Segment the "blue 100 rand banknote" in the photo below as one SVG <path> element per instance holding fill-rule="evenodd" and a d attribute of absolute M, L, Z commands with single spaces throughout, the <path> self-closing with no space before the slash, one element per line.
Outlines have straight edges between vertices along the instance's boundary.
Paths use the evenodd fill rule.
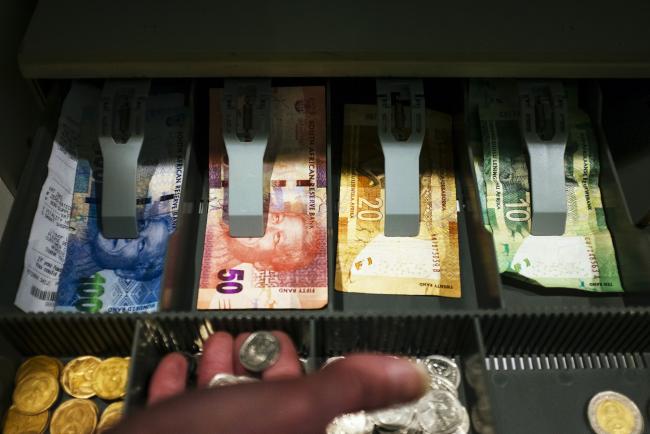
<path fill-rule="evenodd" d="M 80 136 L 90 138 L 80 145 L 70 218 L 70 229 L 65 260 L 59 281 L 55 310 L 77 312 L 149 312 L 157 310 L 162 282 L 168 242 L 176 226 L 183 176 L 184 158 L 191 131 L 191 117 L 182 94 L 151 95 L 146 102 L 144 138 L 138 164 L 136 184 L 137 212 L 139 236 L 133 239 L 107 239 L 101 232 L 102 159 L 96 131 Z M 100 113 L 96 111 L 85 113 L 96 120 Z M 97 122 L 84 122 L 89 125 L 96 129 Z"/>

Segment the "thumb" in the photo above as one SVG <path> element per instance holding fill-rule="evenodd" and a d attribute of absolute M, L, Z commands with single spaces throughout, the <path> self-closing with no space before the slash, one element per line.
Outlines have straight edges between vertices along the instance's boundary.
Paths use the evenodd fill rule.
<path fill-rule="evenodd" d="M 373 355 L 355 355 L 334 363 L 318 373 L 299 379 L 263 382 L 195 391 L 164 401 L 125 420 L 115 431 L 121 433 L 174 433 L 183 432 L 197 434 L 218 432 L 222 434 L 322 434 L 330 421 L 340 414 L 364 410 L 370 410 L 415 400 L 423 394 L 428 386 L 428 377 L 422 368 L 404 359 Z"/>

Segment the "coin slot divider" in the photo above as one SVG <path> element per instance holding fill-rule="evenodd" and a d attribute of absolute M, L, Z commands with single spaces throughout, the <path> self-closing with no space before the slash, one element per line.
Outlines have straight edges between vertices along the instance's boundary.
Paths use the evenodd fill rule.
<path fill-rule="evenodd" d="M 600 170 L 600 185 L 607 224 L 614 243 L 624 293 L 596 293 L 564 288 L 546 288 L 521 281 L 498 272 L 495 247 L 491 234 L 483 225 L 481 206 L 479 200 L 477 183 L 472 161 L 474 153 L 482 149 L 473 150 L 468 135 L 478 120 L 478 115 L 472 113 L 468 103 L 468 92 L 469 82 L 465 82 L 465 105 L 459 135 L 462 141 L 462 183 L 466 200 L 466 208 L 470 217 L 468 221 L 469 243 L 472 254 L 475 278 L 484 285 L 485 291 L 493 301 L 493 307 L 505 309 L 512 312 L 525 311 L 541 307 L 560 308 L 568 306 L 575 308 L 588 307 L 598 309 L 612 307 L 645 306 L 650 305 L 650 268 L 639 265 L 639 261 L 650 261 L 650 242 L 646 234 L 630 222 L 625 210 L 621 191 L 607 141 L 600 125 L 601 100 L 597 83 L 589 80 L 579 80 L 580 107 L 590 115 L 599 150 Z"/>

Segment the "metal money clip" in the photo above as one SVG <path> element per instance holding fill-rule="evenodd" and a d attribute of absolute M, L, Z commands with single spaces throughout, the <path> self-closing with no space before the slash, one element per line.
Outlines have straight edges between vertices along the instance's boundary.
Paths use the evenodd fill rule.
<path fill-rule="evenodd" d="M 103 158 L 103 173 L 101 211 L 102 233 L 105 238 L 137 238 L 139 233 L 136 214 L 136 180 L 138 161 L 144 138 L 146 103 L 150 87 L 150 80 L 131 80 L 117 81 L 107 80 L 104 86 L 100 103 L 98 125 L 98 138 Z"/>
<path fill-rule="evenodd" d="M 228 181 L 228 205 L 230 236 L 235 237 L 262 237 L 265 232 L 263 205 L 263 160 L 269 137 L 270 127 L 271 84 L 270 79 L 248 79 L 244 80 L 226 79 L 224 85 L 224 92 L 222 101 L 223 137 L 229 160 Z"/>
<path fill-rule="evenodd" d="M 377 116 L 378 136 L 383 152 L 385 164 L 385 219 L 384 234 L 388 237 L 398 237 L 415 236 L 419 233 L 420 209 L 419 159 L 425 133 L 425 99 L 422 80 L 416 79 L 377 79 Z"/>
<path fill-rule="evenodd" d="M 530 184 L 532 213 L 531 220 L 531 234 L 543 236 L 560 235 L 564 234 L 567 215 L 567 208 L 565 184 L 564 157 L 568 138 L 567 121 L 567 100 L 563 84 L 558 81 L 541 82 L 529 81 L 520 81 L 518 85 L 521 111 L 520 118 L 522 135 L 529 155 Z M 526 218 L 526 203 L 520 204 L 505 204 L 517 218 Z"/>

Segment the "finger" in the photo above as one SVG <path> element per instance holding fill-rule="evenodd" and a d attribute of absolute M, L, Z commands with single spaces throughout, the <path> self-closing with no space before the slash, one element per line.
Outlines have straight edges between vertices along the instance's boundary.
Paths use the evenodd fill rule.
<path fill-rule="evenodd" d="M 185 390 L 189 363 L 187 359 L 180 353 L 171 353 L 162 358 L 153 375 L 149 386 L 148 397 L 148 406 L 181 393 Z"/>
<path fill-rule="evenodd" d="M 198 364 L 197 381 L 199 387 L 206 387 L 212 378 L 218 373 L 233 374 L 233 338 L 229 333 L 223 332 L 217 332 L 210 336 L 205 342 L 203 346 L 203 354 Z"/>
<path fill-rule="evenodd" d="M 428 386 L 428 377 L 423 369 L 406 360 L 374 355 L 359 355 L 349 357 L 313 375 L 296 379 L 247 384 L 195 391 L 161 403 L 126 420 L 116 431 L 124 434 L 137 433 L 171 433 L 180 432 L 233 434 L 237 433 L 258 434 L 278 433 L 289 434 L 322 434 L 331 419 L 340 414 L 362 410 L 371 410 L 414 400 L 423 394 Z M 255 408 L 254 417 L 249 412 Z"/>
<path fill-rule="evenodd" d="M 234 370 L 235 375 L 246 375 L 250 373 L 244 368 L 239 358 L 239 353 L 242 346 L 244 342 L 251 334 L 250 332 L 240 333 L 235 339 L 234 344 L 233 360 Z"/>
<path fill-rule="evenodd" d="M 271 333 L 279 340 L 280 352 L 277 362 L 263 372 L 262 377 L 265 380 L 272 380 L 296 378 L 300 377 L 302 374 L 302 369 L 299 361 L 297 352 L 292 340 L 286 333 L 279 331 L 272 331 Z"/>

